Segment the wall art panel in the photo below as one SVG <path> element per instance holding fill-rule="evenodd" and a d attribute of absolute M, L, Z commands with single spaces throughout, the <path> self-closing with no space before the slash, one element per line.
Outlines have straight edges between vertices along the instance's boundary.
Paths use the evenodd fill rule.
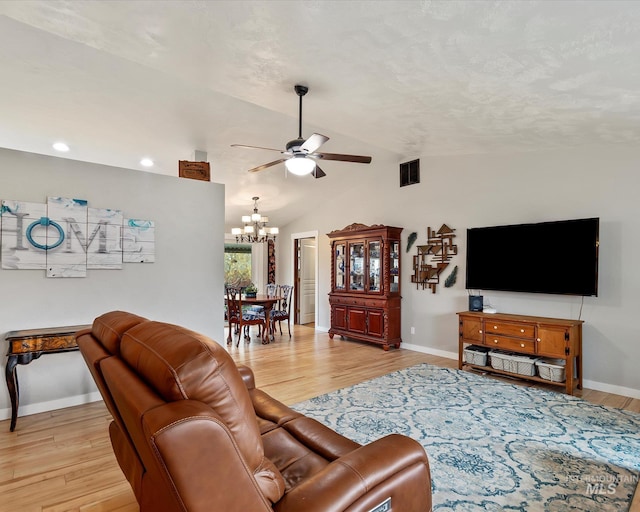
<path fill-rule="evenodd" d="M 86 200 L 60 197 L 49 197 L 47 204 L 47 218 L 45 222 L 49 227 L 47 231 L 47 277 L 86 277 L 87 271 L 87 259 L 86 255 L 87 241 L 87 212 L 88 208 Z"/>
<path fill-rule="evenodd" d="M 124 216 L 121 210 L 89 208 L 88 210 L 87 269 L 121 269 L 123 264 L 121 236 L 123 224 Z"/>
<path fill-rule="evenodd" d="M 46 269 L 46 249 L 48 228 L 42 227 L 42 219 L 46 219 L 47 213 L 46 204 L 28 202 L 12 200 L 3 200 L 0 212 L 2 224 L 2 269 Z"/>
<path fill-rule="evenodd" d="M 123 250 L 123 262 L 128 263 L 150 263 L 155 261 L 155 223 L 149 220 L 133 219 L 125 219 L 122 238 Z"/>

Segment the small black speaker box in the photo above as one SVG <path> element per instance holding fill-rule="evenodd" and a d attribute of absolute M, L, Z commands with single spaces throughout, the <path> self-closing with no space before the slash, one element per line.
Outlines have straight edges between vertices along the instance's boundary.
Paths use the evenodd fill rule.
<path fill-rule="evenodd" d="M 469 311 L 482 311 L 483 309 L 483 296 L 480 295 L 476 296 L 470 295 L 469 298 Z"/>

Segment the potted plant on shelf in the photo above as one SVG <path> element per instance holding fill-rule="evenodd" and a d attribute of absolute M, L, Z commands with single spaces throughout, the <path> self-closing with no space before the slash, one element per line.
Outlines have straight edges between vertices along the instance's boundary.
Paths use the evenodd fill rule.
<path fill-rule="evenodd" d="M 250 298 L 255 298 L 257 294 L 257 287 L 252 283 L 251 283 L 244 289 L 245 297 Z"/>

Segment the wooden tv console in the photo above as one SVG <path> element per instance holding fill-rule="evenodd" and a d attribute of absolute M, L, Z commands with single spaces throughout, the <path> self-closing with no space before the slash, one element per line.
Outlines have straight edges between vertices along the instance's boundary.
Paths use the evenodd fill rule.
<path fill-rule="evenodd" d="M 467 311 L 457 313 L 459 318 L 459 370 L 468 367 L 492 373 L 501 374 L 565 387 L 566 394 L 573 394 L 574 388 L 582 389 L 582 320 L 576 320 L 505 314 L 498 313 L 494 314 Z M 535 376 L 530 376 L 512 373 L 496 369 L 490 366 L 481 366 L 464 362 L 463 354 L 464 346 L 473 344 L 522 354 L 565 360 L 566 378 L 565 382 L 554 382 Z"/>

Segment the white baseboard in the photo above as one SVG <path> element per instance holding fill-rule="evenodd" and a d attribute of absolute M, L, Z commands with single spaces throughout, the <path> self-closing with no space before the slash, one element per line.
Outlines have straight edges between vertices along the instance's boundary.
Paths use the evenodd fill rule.
<path fill-rule="evenodd" d="M 583 379 L 583 388 L 624 396 L 637 399 L 640 399 L 640 390 L 621 386 Z M 458 353 L 434 349 L 420 345 L 408 344 L 403 342 L 401 348 L 455 360 L 458 360 Z"/>
<path fill-rule="evenodd" d="M 20 405 L 18 411 L 18 421 L 20 417 L 74 406 L 102 400 L 102 396 L 98 390 L 87 394 L 68 397 L 49 401 L 30 404 Z M 0 409 L 0 420 L 11 419 L 11 408 Z"/>
<path fill-rule="evenodd" d="M 403 342 L 402 341 L 401 348 L 411 350 L 418 352 L 437 356 L 455 360 L 458 360 L 458 353 L 456 352 L 445 351 L 431 348 L 420 345 L 410 344 Z"/>
<path fill-rule="evenodd" d="M 626 387 L 620 386 L 583 379 L 583 388 L 600 391 L 606 392 L 612 394 L 620 395 L 636 399 L 640 399 L 640 390 L 635 389 Z"/>

